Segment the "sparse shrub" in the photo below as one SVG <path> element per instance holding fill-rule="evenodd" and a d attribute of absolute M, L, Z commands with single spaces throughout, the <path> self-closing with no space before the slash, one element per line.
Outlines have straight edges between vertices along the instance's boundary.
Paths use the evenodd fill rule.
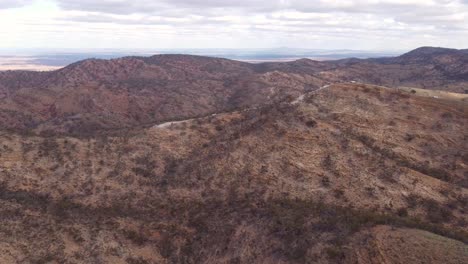
<path fill-rule="evenodd" d="M 374 196 L 375 194 L 375 189 L 372 187 L 366 187 L 365 190 L 367 195 L 370 196 Z"/>
<path fill-rule="evenodd" d="M 31 143 L 27 143 L 23 141 L 22 140 L 21 145 L 22 153 L 25 154 L 26 154 L 33 150 L 34 148 L 33 144 Z"/>
<path fill-rule="evenodd" d="M 416 136 L 413 134 L 409 134 L 408 132 L 405 136 L 405 140 L 408 142 L 411 142 Z"/>
<path fill-rule="evenodd" d="M 170 235 L 164 235 L 159 247 L 161 256 L 168 258 L 172 255 L 175 249 L 172 243 L 172 239 L 168 236 Z"/>
<path fill-rule="evenodd" d="M 55 139 L 51 138 L 45 138 L 39 146 L 39 156 L 44 157 L 48 157 L 52 156 L 56 157 L 59 155 L 58 150 L 59 150 L 59 146 Z"/>
<path fill-rule="evenodd" d="M 397 215 L 401 217 L 407 217 L 408 215 L 408 210 L 406 208 L 402 207 L 403 208 L 399 208 L 397 211 Z"/>
<path fill-rule="evenodd" d="M 316 127 L 317 126 L 317 122 L 314 120 L 310 120 L 306 122 L 306 126 L 310 128 Z"/>
<path fill-rule="evenodd" d="M 134 167 L 132 170 L 135 174 L 146 178 L 152 178 L 154 175 L 154 169 L 156 168 L 156 164 L 155 162 L 150 155 L 143 155 L 145 156 L 137 157 L 135 160 L 137 167 Z"/>
<path fill-rule="evenodd" d="M 464 213 L 467 207 L 468 209 L 468 196 L 460 195 L 459 194 L 456 198 L 457 204 L 458 202 L 459 207 L 463 209 L 463 211 Z"/>
<path fill-rule="evenodd" d="M 330 154 L 329 154 L 323 159 L 322 164 L 322 165 L 325 169 L 329 170 L 332 170 L 334 166 L 334 163 L 332 159 Z"/>
<path fill-rule="evenodd" d="M 428 219 L 433 223 L 440 223 L 449 222 L 453 217 L 453 215 L 451 211 L 447 206 L 443 206 L 431 199 L 424 199 L 423 202 L 426 212 Z"/>
<path fill-rule="evenodd" d="M 386 160 L 381 156 L 379 160 L 378 166 L 381 170 L 378 172 L 377 176 L 381 179 L 385 181 L 391 183 L 396 183 L 398 178 L 403 172 L 404 174 L 404 170 L 400 167 L 390 162 L 386 162 Z M 392 156 L 392 153 L 387 154 Z"/>
<path fill-rule="evenodd" d="M 151 262 L 149 262 L 143 258 L 141 257 L 128 257 L 126 260 L 127 263 L 130 264 L 148 264 Z"/>
<path fill-rule="evenodd" d="M 136 175 L 141 176 L 145 178 L 151 178 L 153 176 L 153 172 L 144 168 L 136 167 L 134 168 L 132 168 L 132 170 Z"/>
<path fill-rule="evenodd" d="M 175 173 L 177 168 L 177 160 L 168 158 L 167 160 L 166 158 L 165 174 L 167 175 L 171 175 Z"/>
<path fill-rule="evenodd" d="M 437 121 L 432 127 L 433 130 L 438 131 L 442 130 L 443 129 L 443 125 L 439 122 Z"/>
<path fill-rule="evenodd" d="M 341 137 L 340 144 L 341 142 L 341 148 L 345 150 L 347 150 L 349 147 L 350 140 L 349 139 L 345 137 Z"/>
<path fill-rule="evenodd" d="M 444 112 L 441 116 L 442 118 L 447 119 L 452 119 L 453 117 L 452 113 L 448 112 Z"/>
<path fill-rule="evenodd" d="M 321 182 L 324 187 L 329 187 L 330 185 L 330 181 L 329 177 L 325 176 L 324 175 L 321 179 Z"/>
<path fill-rule="evenodd" d="M 331 259 L 335 261 L 338 261 L 344 259 L 345 256 L 343 248 L 339 246 L 333 246 L 326 248 L 325 253 L 326 251 L 327 256 Z"/>
<path fill-rule="evenodd" d="M 71 212 L 75 209 L 77 209 L 81 206 L 66 198 L 64 198 L 58 201 L 49 208 L 51 208 L 51 212 L 60 219 L 63 219 L 69 217 Z"/>
<path fill-rule="evenodd" d="M 406 197 L 406 201 L 408 205 L 409 208 L 416 208 L 418 205 L 420 201 L 421 197 L 418 197 L 420 196 L 413 194 L 411 194 Z"/>
<path fill-rule="evenodd" d="M 334 197 L 338 199 L 342 197 L 343 197 L 344 193 L 345 192 L 341 189 L 335 189 L 334 192 Z"/>
<path fill-rule="evenodd" d="M 375 140 L 372 138 L 366 135 L 362 134 L 360 135 L 359 136 L 358 134 L 357 139 L 360 141 L 365 145 L 371 147 L 375 144 Z"/>
<path fill-rule="evenodd" d="M 443 188 L 439 190 L 439 193 L 445 197 L 448 197 L 449 196 L 451 192 L 450 188 L 446 188 L 448 187 L 444 188 Z"/>
<path fill-rule="evenodd" d="M 234 257 L 230 259 L 229 264 L 241 264 L 242 262 L 240 257 Z"/>
<path fill-rule="evenodd" d="M 80 231 L 78 229 L 71 227 L 68 231 L 70 235 L 75 242 L 80 244 L 81 243 L 85 241 L 83 237 L 81 235 Z"/>
<path fill-rule="evenodd" d="M 140 233 L 133 230 L 123 230 L 123 233 L 127 239 L 128 239 L 137 245 L 141 246 L 145 244 L 147 242 L 147 238 L 140 234 Z"/>

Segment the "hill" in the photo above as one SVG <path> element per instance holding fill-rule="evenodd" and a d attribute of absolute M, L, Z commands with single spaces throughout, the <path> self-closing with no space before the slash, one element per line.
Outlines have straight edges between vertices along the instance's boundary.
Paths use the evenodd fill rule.
<path fill-rule="evenodd" d="M 139 127 L 116 134 L 99 134 L 86 138 L 64 135 L 51 137 L 2 132 L 0 164 L 1 182 L 0 207 L 3 224 L 0 228 L 0 259 L 4 262 L 123 263 L 375 263 L 381 260 L 396 263 L 442 262 L 447 263 L 463 263 L 467 261 L 467 174 L 466 136 L 467 104 L 447 104 L 445 99 L 379 86 L 346 83 L 332 85 L 300 95 L 228 112 L 182 121 L 171 125 Z"/>
<path fill-rule="evenodd" d="M 354 81 L 391 87 L 405 86 L 459 92 L 465 92 L 468 82 L 468 54 L 462 50 L 434 48 L 421 48 L 395 58 L 389 58 L 362 60 L 354 59 L 320 62 L 304 59 L 292 62 L 251 64 L 224 59 L 184 55 L 158 55 L 150 57 L 131 57 L 109 60 L 101 60 L 91 59 L 75 63 L 59 70 L 47 72 L 9 71 L 0 73 L 0 121 L 5 129 L 23 133 L 46 134 L 72 134 L 76 136 L 89 136 L 101 131 L 106 132 L 174 120 L 179 120 L 262 105 L 268 102 L 280 101 L 288 97 L 296 97 L 305 92 L 312 91 L 329 84 Z"/>
<path fill-rule="evenodd" d="M 191 56 L 175 55 L 161 55 L 148 58 L 125 58 L 113 60 L 88 60 L 71 65 L 58 71 L 41 73 L 29 72 L 0 72 L 0 119 L 6 128 L 18 131 L 31 131 L 47 133 L 73 133 L 77 135 L 91 134 L 97 131 L 129 127 L 139 125 L 200 116 L 261 104 L 268 100 L 281 99 L 288 95 L 297 95 L 318 86 L 322 82 L 311 76 L 275 72 L 257 73 L 252 69 L 252 65 L 229 60 Z"/>

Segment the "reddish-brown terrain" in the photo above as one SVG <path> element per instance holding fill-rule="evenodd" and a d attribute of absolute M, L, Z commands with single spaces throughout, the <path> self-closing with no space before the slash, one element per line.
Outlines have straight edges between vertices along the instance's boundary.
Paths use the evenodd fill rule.
<path fill-rule="evenodd" d="M 327 84 L 352 81 L 394 87 L 406 86 L 460 92 L 468 91 L 468 52 L 464 50 L 456 50 L 436 48 L 421 48 L 395 58 L 370 59 L 366 60 L 352 59 L 336 61 L 320 62 L 305 59 L 292 62 L 252 64 L 223 59 L 182 55 L 157 55 L 149 58 L 139 57 L 130 57 L 112 60 L 98 60 L 92 59 L 76 63 L 59 70 L 50 72 L 37 72 L 15 71 L 0 72 L 0 120 L 4 128 L 19 131 L 30 131 L 46 133 L 60 133 L 80 135 L 91 134 L 100 131 L 195 117 L 254 106 L 284 99 L 289 96 L 296 97 L 305 92 L 317 89 Z"/>
<path fill-rule="evenodd" d="M 423 48 L 397 58 L 324 62 L 305 60 L 288 63 L 249 64 L 222 59 L 176 55 L 155 56 L 150 58 L 125 58 L 111 61 L 87 60 L 54 72 L 0 72 L 0 119 L 4 125 L 0 131 L 0 263 L 468 263 L 468 155 L 467 148 L 468 96 L 448 92 L 463 86 L 467 64 L 463 63 L 465 51 Z M 412 78 L 390 84 L 369 74 L 365 71 L 389 70 L 378 74 L 389 80 L 403 72 Z M 442 92 L 412 88 L 395 89 L 399 86 L 424 87 L 429 77 L 437 81 Z"/>

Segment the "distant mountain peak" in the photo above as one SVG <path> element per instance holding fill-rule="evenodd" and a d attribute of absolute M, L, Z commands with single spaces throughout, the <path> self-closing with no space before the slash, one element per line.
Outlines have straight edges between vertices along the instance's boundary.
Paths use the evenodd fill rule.
<path fill-rule="evenodd" d="M 448 53 L 459 52 L 460 50 L 448 48 L 436 47 L 427 46 L 423 46 L 423 47 L 418 48 L 408 52 L 402 55 L 403 56 L 412 56 L 431 55 L 443 53 Z"/>

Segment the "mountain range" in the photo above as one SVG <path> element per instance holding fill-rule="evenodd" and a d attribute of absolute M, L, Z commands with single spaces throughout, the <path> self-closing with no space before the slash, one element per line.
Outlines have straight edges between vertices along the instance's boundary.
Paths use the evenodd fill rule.
<path fill-rule="evenodd" d="M 289 62 L 247 63 L 219 58 L 185 55 L 162 55 L 105 60 L 89 59 L 52 72 L 6 71 L 0 73 L 0 263 L 429 263 L 468 263 L 468 157 L 467 146 L 468 96 L 463 94 L 468 88 L 468 50 L 423 47 L 397 57 L 327 61 L 300 60 Z"/>

